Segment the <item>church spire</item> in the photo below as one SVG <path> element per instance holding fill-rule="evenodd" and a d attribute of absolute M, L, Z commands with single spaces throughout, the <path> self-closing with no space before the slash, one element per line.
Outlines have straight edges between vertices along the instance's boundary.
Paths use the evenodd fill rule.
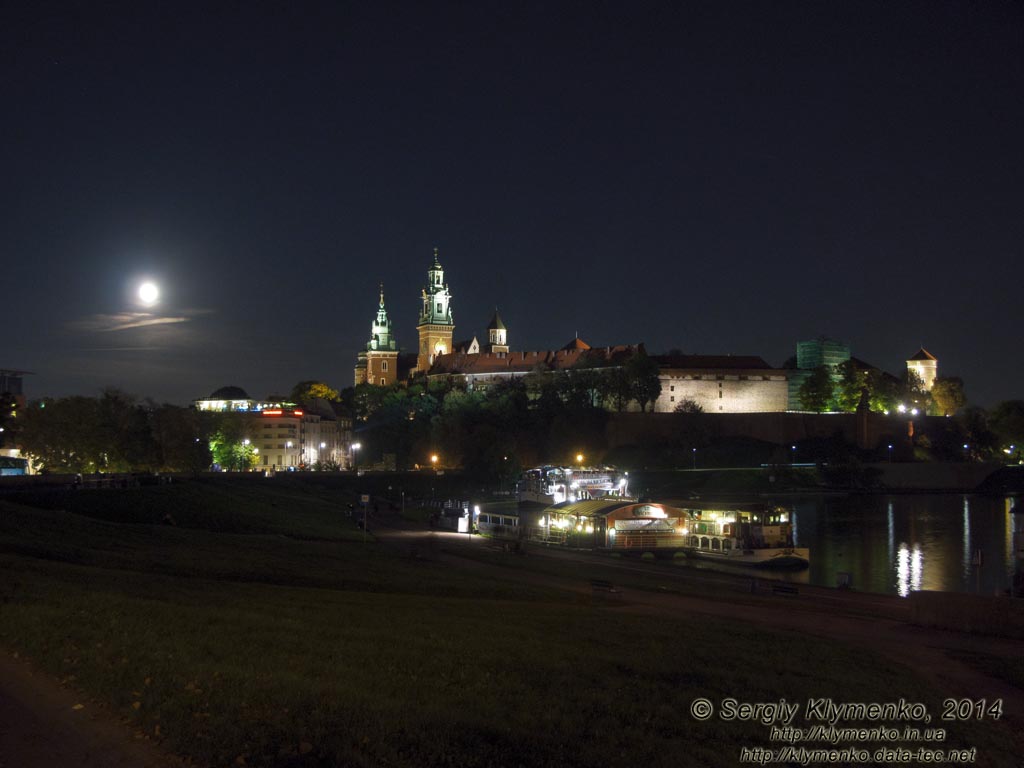
<path fill-rule="evenodd" d="M 371 337 L 367 345 L 367 350 L 397 350 L 396 342 L 392 334 L 392 324 L 387 315 L 384 298 L 383 285 L 382 281 L 379 285 L 379 306 L 375 320 L 371 327 Z"/>

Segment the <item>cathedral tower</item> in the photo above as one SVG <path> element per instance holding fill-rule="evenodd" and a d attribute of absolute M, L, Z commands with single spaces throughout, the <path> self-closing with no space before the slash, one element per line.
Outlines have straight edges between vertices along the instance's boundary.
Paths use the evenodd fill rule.
<path fill-rule="evenodd" d="M 397 381 L 398 348 L 392 332 L 392 325 L 385 308 L 383 289 L 381 284 L 378 313 L 371 327 L 371 337 L 364 351 L 359 351 L 355 371 L 355 384 L 369 383 L 381 386 L 389 386 Z"/>
<path fill-rule="evenodd" d="M 507 353 L 509 349 L 507 341 L 507 330 L 500 317 L 496 308 L 492 319 L 488 326 L 488 341 L 489 347 L 488 351 L 495 353 Z"/>
<path fill-rule="evenodd" d="M 451 308 L 451 295 L 447 285 L 444 281 L 444 271 L 438 260 L 438 251 L 435 247 L 433 263 L 428 272 L 428 285 L 422 292 L 422 307 L 417 326 L 419 337 L 419 348 L 415 372 L 426 373 L 437 356 L 451 352 L 454 326 Z"/>

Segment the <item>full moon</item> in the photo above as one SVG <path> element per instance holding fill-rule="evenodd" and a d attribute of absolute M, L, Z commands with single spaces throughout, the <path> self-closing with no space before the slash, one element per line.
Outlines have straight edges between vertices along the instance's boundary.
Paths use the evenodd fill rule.
<path fill-rule="evenodd" d="M 138 295 L 139 299 L 144 305 L 149 306 L 155 304 L 159 296 L 159 290 L 156 284 L 149 282 L 143 282 L 138 289 Z"/>

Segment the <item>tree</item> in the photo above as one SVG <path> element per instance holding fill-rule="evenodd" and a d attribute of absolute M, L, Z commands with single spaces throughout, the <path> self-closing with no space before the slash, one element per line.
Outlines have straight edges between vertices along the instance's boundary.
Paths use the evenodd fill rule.
<path fill-rule="evenodd" d="M 967 404 L 967 400 L 962 379 L 958 377 L 937 377 L 934 382 L 931 391 L 931 397 L 938 415 L 952 415 Z"/>
<path fill-rule="evenodd" d="M 696 401 L 691 398 L 684 398 L 674 407 L 674 413 L 681 414 L 688 414 L 695 415 L 704 413 L 704 409 Z"/>
<path fill-rule="evenodd" d="M 296 384 L 291 391 L 290 400 L 295 403 L 310 404 L 316 399 L 322 399 L 332 402 L 338 401 L 340 398 L 339 392 L 324 382 L 313 380 L 306 380 Z"/>
<path fill-rule="evenodd" d="M 157 469 L 161 471 L 182 472 L 198 472 L 208 469 L 213 460 L 209 445 L 209 427 L 204 418 L 204 414 L 193 409 L 164 404 L 154 409 L 151 415 L 150 424 L 158 455 Z"/>
<path fill-rule="evenodd" d="M 880 412 L 892 412 L 896 409 L 900 401 L 900 382 L 893 377 L 879 370 L 875 369 L 868 372 L 866 385 L 869 391 L 869 402 L 871 411 Z"/>
<path fill-rule="evenodd" d="M 245 435 L 246 427 L 243 415 L 238 413 L 218 413 L 209 443 L 210 449 L 214 463 L 230 471 L 247 471 L 256 465 L 256 451 Z"/>
<path fill-rule="evenodd" d="M 627 370 L 621 366 L 603 370 L 604 388 L 608 400 L 616 412 L 624 412 L 634 397 L 632 381 Z"/>
<path fill-rule="evenodd" d="M 1005 450 L 1014 445 L 1014 452 L 1020 451 L 1024 446 L 1024 400 L 1011 400 L 998 403 L 992 410 L 989 417 L 989 426 L 995 433 Z"/>
<path fill-rule="evenodd" d="M 984 459 L 989 458 L 996 448 L 999 441 L 997 436 L 990 427 L 988 416 L 984 410 L 977 407 L 965 408 L 957 415 L 956 420 L 963 432 L 965 443 L 968 447 L 965 450 L 969 457 Z"/>
<path fill-rule="evenodd" d="M 13 443 L 14 441 L 14 433 L 17 427 L 16 417 L 18 404 L 14 396 L 9 393 L 5 392 L 0 394 L 0 448 Z"/>
<path fill-rule="evenodd" d="M 826 411 L 833 399 L 834 387 L 829 366 L 821 365 L 813 369 L 799 389 L 798 396 L 802 406 L 807 410 L 820 413 Z"/>
<path fill-rule="evenodd" d="M 33 464 L 43 473 L 58 472 L 91 473 L 105 470 L 106 464 L 96 398 L 74 396 L 64 398 L 46 399 L 33 402 L 19 414 L 19 440 L 22 451 L 32 459 Z"/>
<path fill-rule="evenodd" d="M 834 394 L 838 410 L 846 412 L 852 412 L 856 411 L 861 399 L 863 390 L 867 388 L 868 380 L 867 373 L 859 369 L 853 360 L 847 360 L 837 366 L 840 379 L 835 387 Z"/>
<path fill-rule="evenodd" d="M 646 410 L 647 403 L 651 403 L 653 411 L 654 404 L 661 393 L 660 372 L 658 364 L 643 351 L 639 351 L 630 358 L 626 363 L 625 369 L 630 379 L 633 398 L 638 402 L 642 413 Z"/>

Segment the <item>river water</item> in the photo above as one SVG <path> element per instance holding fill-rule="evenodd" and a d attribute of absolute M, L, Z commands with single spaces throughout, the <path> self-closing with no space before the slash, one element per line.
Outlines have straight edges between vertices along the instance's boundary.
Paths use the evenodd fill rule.
<path fill-rule="evenodd" d="M 842 574 L 849 574 L 850 585 L 857 590 L 905 596 L 916 590 L 936 590 L 993 595 L 1007 591 L 1011 585 L 1016 566 L 1014 532 L 1015 518 L 1024 518 L 1024 499 L 1001 498 L 951 494 L 933 495 L 918 494 L 885 496 L 801 497 L 777 500 L 794 512 L 796 545 L 811 549 L 811 565 L 805 572 L 785 576 L 790 580 L 824 586 L 836 586 Z M 1016 502 L 1018 513 L 1011 512 Z"/>

